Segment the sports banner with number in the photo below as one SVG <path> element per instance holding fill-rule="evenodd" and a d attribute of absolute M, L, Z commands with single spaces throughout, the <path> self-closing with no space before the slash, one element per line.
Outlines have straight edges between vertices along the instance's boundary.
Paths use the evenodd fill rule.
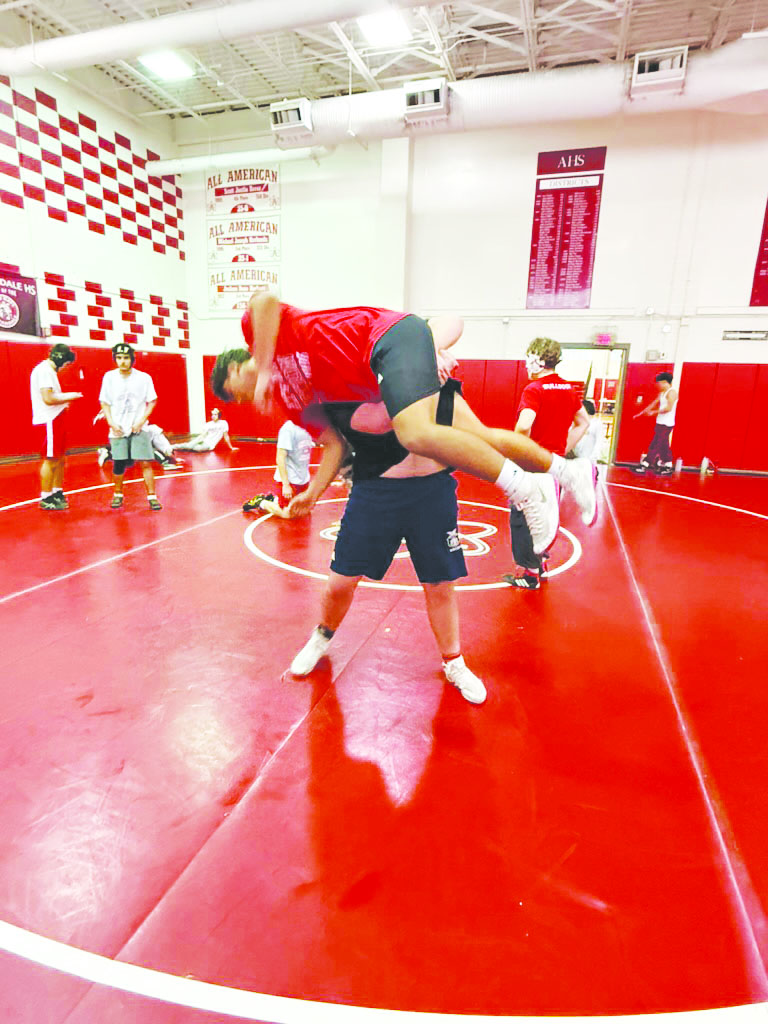
<path fill-rule="evenodd" d="M 235 216 L 222 219 L 209 219 L 207 223 L 208 237 L 208 265 L 226 265 L 236 263 L 249 263 L 278 260 L 280 256 L 280 222 L 277 216 Z"/>
<path fill-rule="evenodd" d="M 273 166 L 235 166 L 231 169 L 211 171 L 206 174 L 206 209 L 209 216 L 238 216 L 280 207 L 280 188 L 278 168 Z"/>

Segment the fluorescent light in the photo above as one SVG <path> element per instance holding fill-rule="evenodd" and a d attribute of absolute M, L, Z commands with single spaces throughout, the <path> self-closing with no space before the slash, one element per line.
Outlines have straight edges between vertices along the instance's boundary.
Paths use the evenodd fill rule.
<path fill-rule="evenodd" d="M 164 80 L 171 81 L 192 78 L 195 74 L 195 70 L 177 54 L 172 51 L 160 51 L 143 55 L 137 58 L 140 63 L 158 77 Z"/>
<path fill-rule="evenodd" d="M 370 45 L 377 47 L 395 47 L 404 45 L 412 39 L 412 34 L 404 17 L 398 10 L 389 9 L 376 14 L 362 16 L 357 18 L 358 26 Z"/>

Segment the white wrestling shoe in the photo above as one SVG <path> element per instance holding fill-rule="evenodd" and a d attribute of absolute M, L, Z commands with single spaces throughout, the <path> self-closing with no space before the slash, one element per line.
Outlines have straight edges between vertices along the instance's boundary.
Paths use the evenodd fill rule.
<path fill-rule="evenodd" d="M 326 652 L 331 641 L 320 633 L 319 629 L 315 628 L 306 644 L 291 662 L 290 670 L 293 675 L 301 677 L 310 674 L 321 658 Z"/>
<path fill-rule="evenodd" d="M 531 534 L 534 553 L 540 554 L 547 550 L 555 540 L 559 525 L 559 489 L 555 480 L 551 475 L 540 473 L 526 473 L 524 482 L 518 491 L 518 498 L 511 504 L 523 514 Z"/>
<path fill-rule="evenodd" d="M 586 458 L 578 458 L 572 460 L 568 460 L 560 478 L 560 483 L 574 498 L 580 509 L 583 523 L 588 526 L 593 526 L 597 518 L 597 467 L 592 461 Z"/>
<path fill-rule="evenodd" d="M 481 704 L 486 700 L 487 692 L 483 683 L 466 665 L 463 657 L 459 656 L 447 662 L 443 662 L 443 671 L 448 681 L 457 688 L 463 697 L 469 702 L 475 704 Z"/>

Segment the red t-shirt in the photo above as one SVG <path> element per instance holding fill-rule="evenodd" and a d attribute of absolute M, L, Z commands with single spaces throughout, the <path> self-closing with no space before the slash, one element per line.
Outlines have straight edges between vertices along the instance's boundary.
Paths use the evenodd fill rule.
<path fill-rule="evenodd" d="M 293 413 L 315 402 L 366 401 L 381 399 L 378 383 L 369 363 L 371 352 L 375 344 L 390 327 L 405 317 L 406 313 L 367 307 L 344 308 L 309 312 L 281 303 L 281 313 L 274 360 L 274 375 L 282 404 Z M 247 310 L 241 321 L 242 331 L 249 348 L 253 347 L 252 327 Z"/>
<path fill-rule="evenodd" d="M 524 409 L 529 409 L 535 412 L 536 416 L 531 429 L 531 438 L 542 446 L 559 455 L 564 455 L 568 433 L 581 402 L 571 385 L 556 374 L 549 374 L 541 378 L 530 382 L 522 392 L 517 415 Z"/>

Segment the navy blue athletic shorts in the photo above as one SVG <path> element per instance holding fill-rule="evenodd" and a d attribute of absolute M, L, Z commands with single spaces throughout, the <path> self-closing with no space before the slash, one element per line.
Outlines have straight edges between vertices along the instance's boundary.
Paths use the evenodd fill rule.
<path fill-rule="evenodd" d="M 371 354 L 370 365 L 377 377 L 381 395 L 390 418 L 394 418 L 397 414 L 417 401 L 440 391 L 440 384 L 433 335 L 426 321 L 414 315 L 408 315 L 389 328 L 375 344 Z"/>
<path fill-rule="evenodd" d="M 393 478 L 381 477 L 354 483 L 341 523 L 331 566 L 333 572 L 347 577 L 365 576 L 376 581 L 383 578 L 401 544 L 405 539 L 419 582 L 435 584 L 452 581 L 467 576 L 467 571 L 458 533 L 457 516 L 456 481 L 446 470 L 423 477 Z"/>

